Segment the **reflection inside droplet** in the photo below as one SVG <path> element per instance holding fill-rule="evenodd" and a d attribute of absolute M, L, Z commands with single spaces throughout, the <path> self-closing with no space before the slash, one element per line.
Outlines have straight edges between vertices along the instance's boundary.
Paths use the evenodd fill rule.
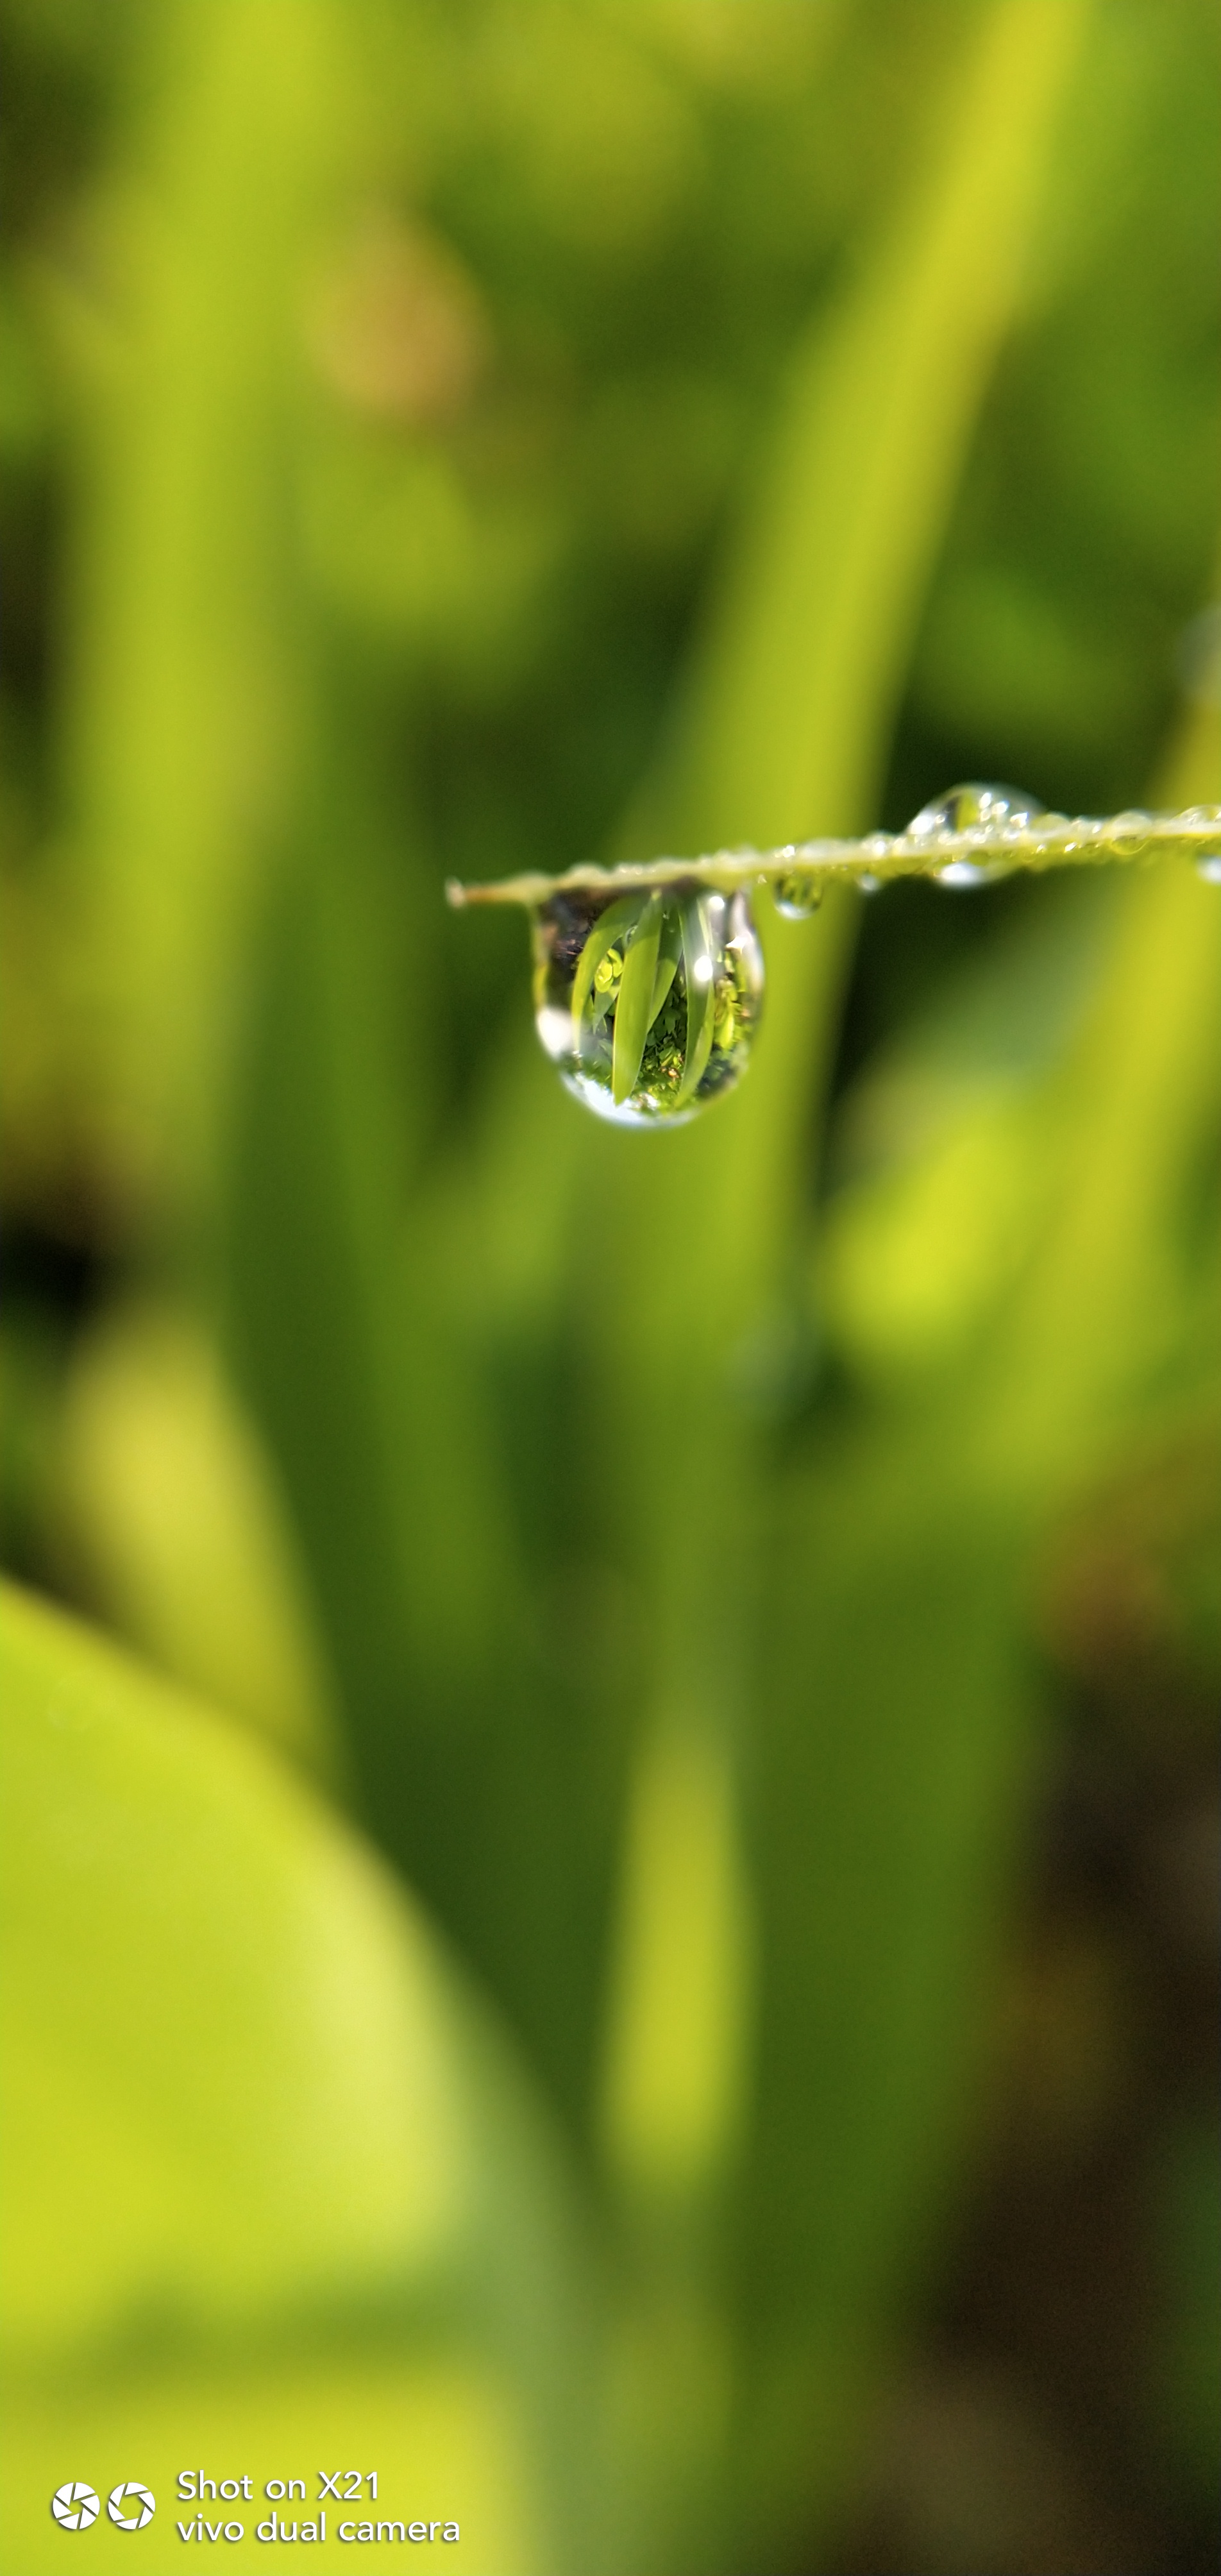
<path fill-rule="evenodd" d="M 795 869 L 771 880 L 773 896 L 778 912 L 787 920 L 805 920 L 817 911 L 823 900 L 823 881 L 813 871 Z"/>
<path fill-rule="evenodd" d="M 761 1007 L 764 964 L 747 897 L 742 891 L 729 896 L 680 880 L 615 896 L 581 890 L 557 893 L 533 915 L 537 1032 L 567 1087 L 597 1114 L 625 1125 L 680 1124 L 737 1083 L 748 1061 Z"/>
<path fill-rule="evenodd" d="M 1019 830 L 1042 817 L 1044 810 L 1037 798 L 1014 786 L 993 782 L 972 781 L 958 784 L 921 808 L 906 828 L 908 839 L 933 839 L 940 834 L 965 832 L 974 828 Z"/>

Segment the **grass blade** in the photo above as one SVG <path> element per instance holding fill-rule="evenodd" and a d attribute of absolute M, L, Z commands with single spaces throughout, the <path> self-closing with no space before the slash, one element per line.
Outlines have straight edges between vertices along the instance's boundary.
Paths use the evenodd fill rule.
<path fill-rule="evenodd" d="M 654 1009 L 653 999 L 661 931 L 661 902 L 656 896 L 649 901 L 625 955 L 615 1017 L 612 1068 L 612 1094 L 617 1105 L 626 1101 L 635 1086 Z"/>
<path fill-rule="evenodd" d="M 692 1098 L 706 1068 L 711 1050 L 714 1024 L 712 963 L 706 913 L 700 897 L 692 897 L 683 907 L 683 936 L 687 997 L 687 1040 L 685 1065 L 679 1094 L 680 1102 Z"/>
<path fill-rule="evenodd" d="M 573 986 L 571 1005 L 575 1037 L 578 1043 L 583 1015 L 592 990 L 597 969 L 621 935 L 627 932 L 640 907 L 640 896 L 632 895 L 614 901 L 593 925 L 581 953 Z"/>

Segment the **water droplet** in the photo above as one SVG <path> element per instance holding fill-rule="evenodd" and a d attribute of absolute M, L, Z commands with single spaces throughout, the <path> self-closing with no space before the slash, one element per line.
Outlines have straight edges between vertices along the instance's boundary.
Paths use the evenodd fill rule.
<path fill-rule="evenodd" d="M 1191 841 L 1197 872 L 1208 883 L 1221 885 L 1221 806 L 1209 805 L 1187 809 L 1180 818 L 1182 824 L 1191 828 Z M 1216 844 L 1209 848 L 1207 839 L 1202 842 L 1199 836 L 1202 829 Z"/>
<path fill-rule="evenodd" d="M 567 1088 L 599 1115 L 624 1125 L 681 1124 L 736 1083 L 747 1065 L 761 1010 L 763 958 L 746 894 L 724 894 L 678 880 L 613 896 L 576 890 L 555 895 L 534 915 L 535 1003 L 538 1034 Z"/>
<path fill-rule="evenodd" d="M 906 827 L 908 839 L 933 839 L 942 834 L 958 834 L 974 829 L 1017 831 L 1042 818 L 1044 811 L 1038 800 L 1025 791 L 1009 785 L 976 781 L 960 783 L 924 806 Z"/>
<path fill-rule="evenodd" d="M 817 911 L 823 901 L 824 887 L 822 879 L 812 871 L 796 869 L 772 880 L 772 891 L 777 911 L 787 920 L 805 920 Z"/>
<path fill-rule="evenodd" d="M 872 873 L 865 872 L 857 875 L 855 882 L 860 892 L 866 896 L 876 895 L 880 890 L 881 880 Z"/>
<path fill-rule="evenodd" d="M 963 860 L 948 863 L 936 871 L 936 882 L 943 886 L 963 890 L 975 889 L 992 881 L 1003 871 Z"/>
<path fill-rule="evenodd" d="M 1129 809 L 1111 818 L 1106 827 L 1106 840 L 1119 856 L 1133 857 L 1146 846 L 1151 836 L 1152 819 L 1148 813 L 1139 810 Z"/>

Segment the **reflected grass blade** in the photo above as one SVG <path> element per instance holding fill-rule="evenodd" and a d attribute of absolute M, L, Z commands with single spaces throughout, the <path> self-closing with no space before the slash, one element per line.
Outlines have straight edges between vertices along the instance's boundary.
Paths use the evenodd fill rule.
<path fill-rule="evenodd" d="M 687 1037 L 686 1058 L 679 1096 L 681 1102 L 692 1098 L 706 1068 L 711 1050 L 714 1026 L 712 965 L 706 917 L 701 899 L 693 896 L 683 906 L 683 936 L 687 997 Z"/>
<path fill-rule="evenodd" d="M 635 1086 L 653 1013 L 653 998 L 661 931 L 661 902 L 654 896 L 648 903 L 635 934 L 626 952 L 615 1017 L 612 1070 L 612 1094 L 617 1105 L 626 1101 Z"/>
<path fill-rule="evenodd" d="M 591 994 L 597 969 L 639 913 L 641 899 L 638 893 L 612 903 L 593 925 L 581 953 L 574 981 L 571 1004 L 574 1032 L 578 1040 L 583 1016 Z"/>

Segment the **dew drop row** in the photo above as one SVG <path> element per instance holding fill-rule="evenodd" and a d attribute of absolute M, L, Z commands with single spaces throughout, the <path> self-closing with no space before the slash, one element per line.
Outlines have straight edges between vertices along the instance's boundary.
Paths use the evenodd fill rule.
<path fill-rule="evenodd" d="M 858 842 L 812 841 L 764 853 L 743 850 L 696 862 L 661 862 L 647 869 L 575 870 L 563 879 L 521 878 L 495 886 L 449 889 L 454 902 L 519 901 L 532 913 L 536 1026 L 544 1049 L 572 1094 L 599 1116 L 630 1127 L 681 1126 L 736 1087 L 749 1061 L 763 1008 L 764 963 L 749 899 L 752 883 L 766 883 L 783 918 L 804 921 L 818 910 L 828 885 L 849 877 L 865 895 L 902 876 L 921 875 L 954 892 L 987 886 L 1018 868 L 1049 866 L 1086 857 L 1190 856 L 1204 880 L 1221 886 L 1221 806 L 1197 807 L 1173 817 L 1133 810 L 1103 821 L 1052 813 L 1026 792 L 1000 782 L 960 783 L 924 806 L 900 835 L 873 834 Z"/>

